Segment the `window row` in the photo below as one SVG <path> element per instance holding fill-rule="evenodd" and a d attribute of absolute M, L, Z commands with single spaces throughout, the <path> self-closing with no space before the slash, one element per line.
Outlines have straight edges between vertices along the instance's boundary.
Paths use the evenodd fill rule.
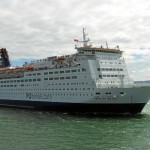
<path fill-rule="evenodd" d="M 67 90 L 69 91 L 76 90 L 80 90 L 78 91 L 85 90 L 92 90 L 92 88 L 62 88 L 64 89 L 60 88 L 59 89 L 57 88 L 53 88 L 51 89 L 47 89 L 50 90 L 54 91 L 53 90 L 55 91 L 60 90 L 58 91 L 65 90 L 63 91 Z M 94 90 L 94 89 L 93 88 L 93 90 Z"/>
<path fill-rule="evenodd" d="M 63 85 L 82 85 L 86 84 L 86 85 L 90 83 L 86 82 L 80 82 L 66 83 L 52 83 L 54 82 L 47 84 L 50 86 L 55 86 L 53 85 L 57 86 L 58 84 L 58 86 Z M 17 84 L 1 84 L 0 87 L 17 87 Z M 32 84 L 36 82 L 34 82 L 31 84 L 27 84 L 29 83 L 25 84 L 20 83 L 22 84 L 18 84 L 18 86 L 39 86 L 39 84 Z M 92 82 L 92 84 L 93 84 L 93 83 Z"/>
<path fill-rule="evenodd" d="M 103 50 L 85 50 L 83 51 L 83 50 L 79 52 L 81 53 L 88 52 L 92 52 L 92 54 L 95 54 L 95 52 L 99 52 L 102 53 L 100 52 L 109 53 L 121 53 L 119 51 L 113 50 L 107 50 L 109 51 Z M 102 45 L 101 48 L 103 48 Z"/>
<path fill-rule="evenodd" d="M 123 71 L 123 69 L 121 68 L 97 68 L 97 71 L 102 71 L 100 70 L 105 71 Z"/>
<path fill-rule="evenodd" d="M 29 86 L 40 86 L 38 84 L 34 84 L 30 85 L 26 84 L 21 84 L 20 86 L 19 84 L 18 87 L 22 86 L 20 87 Z M 17 85 L 0 85 L 0 87 L 17 87 L 18 86 Z"/>
<path fill-rule="evenodd" d="M 48 95 L 50 96 L 54 95 L 53 96 L 55 95 L 56 96 L 93 96 L 93 94 L 87 93 L 52 93 Z M 12 95 L 14 96 L 15 95 L 22 95 L 19 93 L 0 93 L 0 96 L 6 96 L 4 97 Z M 35 95 L 33 95 L 29 98 L 36 98 L 41 99 L 41 98 L 40 94 L 39 96 Z"/>
<path fill-rule="evenodd" d="M 45 89 L 45 90 L 50 92 L 51 91 L 55 92 L 56 91 L 79 91 L 77 92 L 82 91 L 90 91 L 95 89 L 93 88 L 52 88 L 50 89 Z M 10 89 L 12 90 L 8 89 L 5 89 L 5 93 L 7 91 L 12 91 L 16 92 L 16 90 L 19 91 L 39 91 L 44 89 L 40 89 L 36 88 L 37 89 Z M 0 87 L 5 87 L 3 88 L 8 87 L 16 87 L 16 85 L 1 85 Z M 27 86 L 25 85 L 20 85 L 23 86 Z M 2 92 L 1 90 L 0 93 Z"/>
<path fill-rule="evenodd" d="M 88 82 L 81 82 L 77 83 L 79 82 L 75 83 L 76 82 L 72 83 L 53 83 L 48 85 L 53 85 L 51 86 L 56 85 L 81 85 L 88 84 Z M 93 83 L 92 82 L 92 84 L 93 84 Z"/>
<path fill-rule="evenodd" d="M 80 72 L 80 69 L 75 69 L 71 70 L 66 70 L 56 71 L 44 72 L 44 75 L 59 74 L 66 73 L 71 73 Z M 25 75 L 29 76 L 32 76 L 41 75 L 41 73 L 29 73 Z M 84 69 L 81 70 L 84 71 Z"/>
<path fill-rule="evenodd" d="M 30 82 L 41 81 L 41 79 L 39 78 L 35 79 L 28 79 L 14 80 L 10 80 L 0 81 L 0 83 L 13 83 L 26 82 Z"/>
<path fill-rule="evenodd" d="M 71 76 L 68 76 L 64 77 L 57 77 L 51 78 L 53 77 L 49 78 L 44 78 L 44 80 L 58 80 L 61 79 L 59 80 L 70 79 L 77 79 L 77 76 L 73 76 L 69 77 Z"/>
<path fill-rule="evenodd" d="M 65 70 L 58 71 L 44 72 L 44 75 L 59 74 L 66 73 L 74 73 L 82 71 L 82 72 L 86 72 L 87 71 L 86 68 L 82 68 L 82 70 L 78 69 L 68 70 L 63 71 Z M 27 76 L 32 76 L 41 75 L 41 73 L 31 73 L 27 74 Z"/>
<path fill-rule="evenodd" d="M 99 75 L 99 78 L 106 77 L 124 77 L 126 75 Z"/>
<path fill-rule="evenodd" d="M 44 75 L 53 74 L 57 74 L 68 73 L 72 73 L 70 72 L 74 73 L 78 71 L 79 73 L 80 71 L 80 69 L 76 70 L 76 69 L 72 70 L 67 70 L 63 71 L 65 70 L 51 72 L 44 72 Z"/>

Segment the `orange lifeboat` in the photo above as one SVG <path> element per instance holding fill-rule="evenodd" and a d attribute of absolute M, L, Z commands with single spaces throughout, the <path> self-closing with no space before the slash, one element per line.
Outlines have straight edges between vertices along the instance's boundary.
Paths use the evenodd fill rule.
<path fill-rule="evenodd" d="M 62 61 L 66 60 L 65 59 L 64 56 L 61 56 L 57 58 L 57 60 Z"/>
<path fill-rule="evenodd" d="M 31 66 L 29 66 L 25 69 L 33 71 L 33 67 Z"/>

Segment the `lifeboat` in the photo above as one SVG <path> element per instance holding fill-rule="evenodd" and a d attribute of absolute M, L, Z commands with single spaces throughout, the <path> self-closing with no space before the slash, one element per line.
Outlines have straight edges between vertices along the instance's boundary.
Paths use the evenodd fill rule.
<path fill-rule="evenodd" d="M 64 61 L 65 60 L 64 56 L 59 56 L 61 57 L 57 57 L 57 60 L 60 61 Z"/>
<path fill-rule="evenodd" d="M 33 71 L 33 67 L 31 66 L 29 66 L 25 69 L 32 71 Z"/>

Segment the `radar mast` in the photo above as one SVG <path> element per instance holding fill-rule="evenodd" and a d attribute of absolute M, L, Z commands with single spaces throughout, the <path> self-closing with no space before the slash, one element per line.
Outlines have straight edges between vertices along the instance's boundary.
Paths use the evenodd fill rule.
<path fill-rule="evenodd" d="M 85 30 L 87 29 L 83 28 L 83 47 L 87 47 L 88 45 L 86 44 L 90 41 L 89 38 L 87 40 L 86 37 L 88 34 L 85 33 Z"/>

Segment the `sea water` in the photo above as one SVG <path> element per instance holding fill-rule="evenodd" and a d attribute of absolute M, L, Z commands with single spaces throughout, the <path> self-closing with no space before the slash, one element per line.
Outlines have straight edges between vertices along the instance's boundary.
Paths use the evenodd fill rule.
<path fill-rule="evenodd" d="M 107 116 L 103 116 L 95 114 L 91 115 L 83 114 L 73 114 L 42 111 L 29 110 L 12 108 L 6 108 L 0 107 L 0 150 L 150 150 L 150 104 L 147 104 L 141 114 L 135 115 L 121 115 L 117 116 L 111 115 Z"/>

